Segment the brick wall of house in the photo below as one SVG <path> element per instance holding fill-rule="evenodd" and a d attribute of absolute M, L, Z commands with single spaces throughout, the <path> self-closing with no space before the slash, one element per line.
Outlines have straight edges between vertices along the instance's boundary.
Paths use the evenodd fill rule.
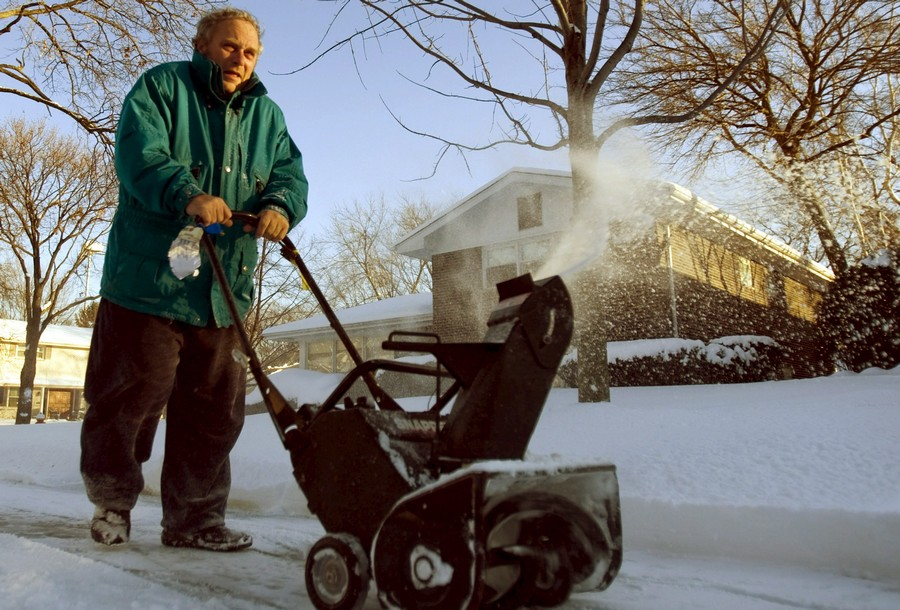
<path fill-rule="evenodd" d="M 603 268 L 603 285 L 597 290 L 602 296 L 609 327 L 608 341 L 620 341 L 672 337 L 674 332 L 671 312 L 672 308 L 669 270 L 659 263 L 665 251 L 651 230 L 646 233 L 626 241 L 611 240 L 601 264 Z"/>
<path fill-rule="evenodd" d="M 481 341 L 487 328 L 486 323 L 490 312 L 497 300 L 495 289 L 488 290 L 483 287 L 482 256 L 482 248 L 473 248 L 464 250 L 434 255 L 432 260 L 434 329 L 443 341 L 456 342 Z"/>
<path fill-rule="evenodd" d="M 604 304 L 609 326 L 608 341 L 619 341 L 673 337 L 672 311 L 668 277 L 665 269 L 653 268 L 627 278 L 623 277 L 608 281 L 607 286 L 601 289 L 605 295 Z"/>
<path fill-rule="evenodd" d="M 730 335 L 759 335 L 771 337 L 785 348 L 786 363 L 791 367 L 794 376 L 805 377 L 821 373 L 821 350 L 818 341 L 818 333 L 814 324 L 790 314 L 782 307 L 765 306 L 733 296 L 692 279 L 681 276 L 676 280 L 676 288 L 680 335 L 684 337 L 707 340 Z"/>

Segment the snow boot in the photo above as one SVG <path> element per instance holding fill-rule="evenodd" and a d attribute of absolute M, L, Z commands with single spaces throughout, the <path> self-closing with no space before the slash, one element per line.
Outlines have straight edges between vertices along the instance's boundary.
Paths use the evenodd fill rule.
<path fill-rule="evenodd" d="M 242 550 L 251 546 L 253 541 L 249 534 L 232 530 L 222 525 L 210 527 L 192 534 L 186 534 L 164 530 L 161 537 L 162 545 L 179 548 L 192 548 L 222 552 L 229 552 Z"/>
<path fill-rule="evenodd" d="M 127 543 L 130 535 L 130 511 L 121 511 L 103 508 L 98 506 L 95 510 L 91 523 L 91 536 L 93 540 L 99 543 L 111 546 Z"/>

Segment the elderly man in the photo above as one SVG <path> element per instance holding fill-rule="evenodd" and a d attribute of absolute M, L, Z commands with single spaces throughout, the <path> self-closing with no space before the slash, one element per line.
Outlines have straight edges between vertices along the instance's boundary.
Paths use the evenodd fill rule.
<path fill-rule="evenodd" d="M 101 299 L 93 336 L 85 383 L 85 396 L 90 406 L 83 422 L 81 468 L 87 495 L 96 507 L 91 524 L 92 539 L 106 545 L 124 544 L 130 537 L 130 514 L 144 485 L 142 463 L 149 458 L 156 430 L 165 409 L 166 434 L 161 486 L 163 545 L 231 552 L 251 546 L 252 537 L 225 527 L 225 512 L 231 484 L 229 455 L 243 426 L 246 372 L 231 354 L 239 345 L 239 336 L 207 262 L 192 276 L 181 280 L 174 276 L 167 259 L 169 246 L 185 226 L 218 224 L 225 229 L 213 239 L 239 309 L 244 315 L 252 302 L 254 269 L 257 261 L 257 238 L 279 240 L 306 215 L 308 189 L 300 153 L 287 132 L 283 115 L 254 72 L 262 48 L 258 21 L 246 11 L 228 8 L 207 13 L 198 23 L 192 60 L 158 65 L 142 75 L 125 99 L 116 136 L 116 169 L 120 181 L 119 204 L 109 236 L 100 291 Z M 232 210 L 253 212 L 259 217 L 256 227 L 232 227 Z"/>

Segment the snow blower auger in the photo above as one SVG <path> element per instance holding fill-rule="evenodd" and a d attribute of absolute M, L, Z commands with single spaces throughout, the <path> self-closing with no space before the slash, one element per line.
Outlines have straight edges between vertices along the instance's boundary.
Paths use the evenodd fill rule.
<path fill-rule="evenodd" d="M 575 465 L 523 460 L 558 367 L 572 336 L 572 307 L 567 290 L 559 276 L 533 281 L 529 274 L 498 284 L 499 301 L 489 316 L 483 343 L 444 343 L 434 334 L 393 332 L 383 346 L 385 350 L 432 355 L 435 366 L 391 360 L 363 361 L 290 241 L 283 240 L 282 252 L 298 269 L 356 365 L 323 403 L 294 408 L 265 376 L 240 321 L 209 234 L 201 239 L 240 332 L 249 365 L 285 447 L 290 452 L 295 478 L 327 534 L 312 546 L 306 560 L 305 581 L 310 598 L 319 610 L 361 609 L 373 583 L 382 607 L 404 610 L 513 609 L 528 606 L 555 607 L 565 602 L 572 591 L 605 590 L 617 575 L 623 557 L 619 493 L 614 464 Z M 406 411 L 377 384 L 377 370 L 434 379 L 434 404 L 425 411 Z M 255 224 L 254 215 L 235 213 L 234 219 Z M 354 398 L 349 391 L 367 392 Z"/>

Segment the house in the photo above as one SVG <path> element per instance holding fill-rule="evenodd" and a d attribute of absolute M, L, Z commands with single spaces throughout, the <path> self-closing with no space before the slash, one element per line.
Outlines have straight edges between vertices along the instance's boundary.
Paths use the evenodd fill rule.
<path fill-rule="evenodd" d="M 445 341 L 481 341 L 489 313 L 497 301 L 496 283 L 527 272 L 538 278 L 559 273 L 569 284 L 576 271 L 593 269 L 596 280 L 589 288 L 589 301 L 602 304 L 608 323 L 607 339 L 612 342 L 646 339 L 685 338 L 705 341 L 736 335 L 762 335 L 772 337 L 786 349 L 785 376 L 812 376 L 824 365 L 816 327 L 816 307 L 834 277 L 827 268 L 806 259 L 791 248 L 673 183 L 645 183 L 639 194 L 622 195 L 575 219 L 571 175 L 567 172 L 519 168 L 508 171 L 408 234 L 395 246 L 398 253 L 432 262 L 431 312 L 427 312 L 423 296 L 414 318 L 405 318 L 403 300 L 392 299 L 361 315 L 368 306 L 337 312 L 366 354 L 380 355 L 380 343 L 391 329 L 402 327 L 434 332 Z M 332 372 L 346 370 L 349 363 L 323 315 L 266 330 L 266 338 L 299 342 L 301 349 L 300 367 Z"/>
<path fill-rule="evenodd" d="M 816 306 L 834 278 L 830 271 L 777 240 L 672 183 L 646 182 L 635 193 L 606 195 L 596 208 L 581 210 L 577 218 L 573 203 L 571 175 L 567 172 L 526 169 L 512 169 L 413 231 L 396 245 L 397 252 L 432 262 L 434 331 L 446 341 L 473 341 L 482 338 L 486 318 L 496 301 L 495 283 L 530 271 L 536 278 L 559 273 L 571 285 L 576 271 L 593 270 L 596 278 L 587 290 L 591 301 L 602 305 L 608 323 L 607 338 L 610 342 L 677 337 L 707 341 L 733 335 L 766 335 L 778 341 L 786 351 L 785 375 L 808 376 L 820 372 L 824 358 L 817 341 Z"/>
<path fill-rule="evenodd" d="M 34 382 L 33 417 L 39 414 L 48 419 L 75 419 L 84 411 L 83 387 L 92 329 L 50 324 L 42 334 L 38 350 L 37 369 Z M 0 320 L 0 420 L 15 420 L 19 396 L 20 378 L 25 347 L 25 322 L 14 320 Z"/>

